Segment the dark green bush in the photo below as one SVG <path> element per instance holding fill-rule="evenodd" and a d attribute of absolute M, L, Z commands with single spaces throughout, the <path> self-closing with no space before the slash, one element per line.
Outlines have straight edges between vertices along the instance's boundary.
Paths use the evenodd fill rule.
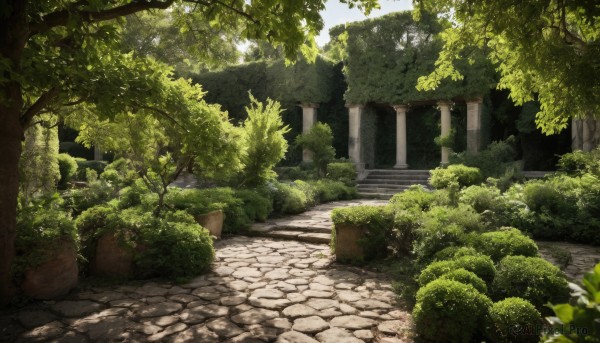
<path fill-rule="evenodd" d="M 68 154 L 63 153 L 57 155 L 58 162 L 60 174 L 60 179 L 58 185 L 61 188 L 66 188 L 69 181 L 76 175 L 78 166 L 76 159 Z"/>
<path fill-rule="evenodd" d="M 474 208 L 479 214 L 487 210 L 494 210 L 498 208 L 502 200 L 503 199 L 499 199 L 501 195 L 500 190 L 494 187 L 486 186 L 471 186 L 464 189 L 460 192 L 460 202 L 467 204 Z"/>
<path fill-rule="evenodd" d="M 317 197 L 320 203 L 335 201 L 340 200 L 346 200 L 353 199 L 357 197 L 357 189 L 353 186 L 348 186 L 340 181 L 336 181 L 324 179 L 323 180 L 319 180 L 311 184 L 316 188 Z"/>
<path fill-rule="evenodd" d="M 356 167 L 354 163 L 350 162 L 332 162 L 327 165 L 327 169 L 326 178 L 331 180 L 343 182 L 346 186 L 354 186 L 356 183 Z"/>
<path fill-rule="evenodd" d="M 430 263 L 426 268 L 422 270 L 418 278 L 419 285 L 424 286 L 437 279 L 443 275 L 457 269 L 456 262 L 453 260 L 445 260 L 443 261 L 438 261 Z"/>
<path fill-rule="evenodd" d="M 15 242 L 16 253 L 13 271 L 18 275 L 23 272 L 26 268 L 36 266 L 44 262 L 50 257 L 53 250 L 57 245 L 61 245 L 67 242 L 74 244 L 77 247 L 79 243 L 79 236 L 69 213 L 62 209 L 61 199 L 57 197 L 40 199 L 33 202 L 29 205 L 18 210 L 17 219 L 17 226 Z"/>
<path fill-rule="evenodd" d="M 521 298 L 515 297 L 511 297 L 497 302 L 492 305 L 487 316 L 486 335 L 492 342 L 503 343 L 535 343 L 540 341 L 539 334 L 536 329 L 541 326 L 541 315 L 531 303 Z"/>
<path fill-rule="evenodd" d="M 78 167 L 77 180 L 86 180 L 86 170 L 89 169 L 93 170 L 99 175 L 101 175 L 108 163 L 106 161 L 84 160 L 80 159 L 76 159 Z"/>
<path fill-rule="evenodd" d="M 440 277 L 445 274 L 457 269 L 462 268 L 474 273 L 488 284 L 494 279 L 495 269 L 493 262 L 489 257 L 481 255 L 475 255 L 473 256 L 467 255 L 465 256 L 457 257 L 451 260 L 437 261 L 430 264 L 422 271 L 418 278 L 418 281 L 421 286 L 425 285 Z"/>
<path fill-rule="evenodd" d="M 439 193 L 426 190 L 422 185 L 414 185 L 402 192 L 395 194 L 389 201 L 390 204 L 396 208 L 402 209 L 406 209 L 415 207 L 422 211 L 426 211 L 435 205 L 440 205 L 437 200 Z"/>
<path fill-rule="evenodd" d="M 391 205 L 390 208 L 394 213 L 393 224 L 389 239 L 389 246 L 394 254 L 399 257 L 412 255 L 414 251 L 414 242 L 416 233 L 422 222 L 423 212 L 415 208 L 404 210 L 395 208 Z"/>
<path fill-rule="evenodd" d="M 71 189 L 64 195 L 65 199 L 65 205 L 68 209 L 72 210 L 74 215 L 77 215 L 83 211 L 94 206 L 106 203 L 117 195 L 117 190 L 110 184 L 102 180 L 97 180 L 88 183 L 88 187 L 79 189 Z"/>
<path fill-rule="evenodd" d="M 490 299 L 476 290 L 473 286 L 450 280 L 436 280 L 419 289 L 416 298 L 417 302 L 413 311 L 413 315 L 418 335 L 427 341 L 436 342 L 468 343 L 473 341 L 480 336 L 480 329 L 483 324 L 484 317 L 492 303 Z"/>
<path fill-rule="evenodd" d="M 209 268 L 214 258 L 214 252 L 211 238 L 207 230 L 195 223 L 188 222 L 194 219 L 188 216 L 185 222 L 175 222 L 158 219 L 143 231 L 142 240 L 144 248 L 135 258 L 135 265 L 136 275 L 143 278 L 158 276 L 172 278 L 196 276 Z"/>
<path fill-rule="evenodd" d="M 331 216 L 334 226 L 341 225 L 352 225 L 366 229 L 366 234 L 358 243 L 362 246 L 364 254 L 365 260 L 369 260 L 386 256 L 388 252 L 388 235 L 393 225 L 394 216 L 392 211 L 386 206 L 354 206 L 356 207 L 337 208 L 333 210 Z"/>
<path fill-rule="evenodd" d="M 436 261 L 446 260 L 450 260 L 458 257 L 467 256 L 474 256 L 482 254 L 472 247 L 462 247 L 453 246 L 442 249 L 433 256 Z"/>
<path fill-rule="evenodd" d="M 465 152 L 451 156 L 451 163 L 456 164 L 463 164 L 467 166 L 478 168 L 481 172 L 483 177 L 486 178 L 490 177 L 499 178 L 504 176 L 507 169 L 513 169 L 515 165 L 515 160 L 517 157 L 517 152 L 515 148 L 516 139 L 512 136 L 505 141 L 497 141 L 490 144 L 483 150 L 476 154 L 472 154 Z"/>
<path fill-rule="evenodd" d="M 477 289 L 480 293 L 485 294 L 487 293 L 487 286 L 485 282 L 479 277 L 474 273 L 463 268 L 459 268 L 442 275 L 439 279 L 450 280 L 461 282 L 461 283 L 470 285 Z"/>
<path fill-rule="evenodd" d="M 558 170 L 570 175 L 582 175 L 585 173 L 590 173 L 600 177 L 600 149 L 596 149 L 590 152 L 576 151 L 562 155 L 557 165 Z"/>
<path fill-rule="evenodd" d="M 140 180 L 139 176 L 135 170 L 131 166 L 130 161 L 123 158 L 120 158 L 107 165 L 104 170 L 100 176 L 100 179 L 104 180 L 110 183 L 119 188 L 123 188 L 131 185 L 138 180 Z"/>
<path fill-rule="evenodd" d="M 495 299 L 503 299 L 509 297 L 521 297 L 529 301 L 539 309 L 549 301 L 554 303 L 564 301 L 568 298 L 569 293 L 565 276 L 560 270 L 549 262 L 543 259 L 535 257 L 513 256 L 508 256 L 500 261 L 492 287 L 492 292 Z"/>
<path fill-rule="evenodd" d="M 235 192 L 236 196 L 242 200 L 244 209 L 249 219 L 265 222 L 269 215 L 273 210 L 272 200 L 265 194 L 257 191 L 258 190 L 244 189 L 242 190 L 238 190 Z"/>
<path fill-rule="evenodd" d="M 315 178 L 315 174 L 313 170 L 303 170 L 299 167 L 295 166 L 296 167 L 278 167 L 274 169 L 278 176 L 279 180 L 291 181 L 298 180 L 311 180 Z"/>
<path fill-rule="evenodd" d="M 512 255 L 516 255 L 532 257 L 538 256 L 538 249 L 536 243 L 528 237 L 522 234 L 519 230 L 512 228 L 503 228 L 499 231 L 484 233 L 478 236 L 475 242 L 475 245 L 477 249 L 486 255 L 490 256 L 494 261 L 498 261 L 507 256 Z"/>
<path fill-rule="evenodd" d="M 276 183 L 273 199 L 273 206 L 274 212 L 285 214 L 295 214 L 303 212 L 308 208 L 308 200 L 306 194 L 301 190 L 291 184 L 281 183 Z"/>
<path fill-rule="evenodd" d="M 478 168 L 464 166 L 466 165 L 456 164 L 454 165 L 450 165 L 445 168 L 439 167 L 430 171 L 431 176 L 429 182 L 434 188 L 439 189 L 447 188 L 453 183 L 458 183 L 459 187 L 465 187 L 483 182 L 482 176 Z"/>

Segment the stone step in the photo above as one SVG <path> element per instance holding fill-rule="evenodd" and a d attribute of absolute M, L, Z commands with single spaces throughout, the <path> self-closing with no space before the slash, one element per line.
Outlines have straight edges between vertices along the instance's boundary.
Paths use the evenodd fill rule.
<path fill-rule="evenodd" d="M 280 231 L 284 230 L 297 231 L 308 233 L 331 233 L 331 227 L 324 225 L 318 225 L 312 224 L 309 226 L 296 225 L 286 224 L 275 224 L 267 222 L 268 223 L 255 223 L 249 228 L 249 232 L 254 233 L 263 233 L 273 231 Z"/>
<path fill-rule="evenodd" d="M 285 229 L 275 229 L 267 231 L 258 231 L 251 228 L 248 233 L 254 236 L 273 238 L 283 239 L 306 242 L 310 243 L 325 244 L 329 244 L 331 237 L 331 228 L 328 233 L 323 232 L 305 231 Z"/>
<path fill-rule="evenodd" d="M 411 187 L 411 185 L 396 185 L 376 184 L 366 184 L 364 185 L 358 185 L 357 189 L 359 192 L 363 190 L 382 189 L 384 189 L 392 191 L 394 190 L 399 191 L 407 189 Z"/>
<path fill-rule="evenodd" d="M 421 170 L 401 169 L 370 169 L 369 171 L 370 173 L 389 174 L 425 174 L 429 175 L 429 170 Z"/>
<path fill-rule="evenodd" d="M 365 178 L 368 179 L 374 179 L 395 180 L 412 180 L 427 181 L 429 178 L 429 176 L 407 175 L 369 175 Z"/>
<path fill-rule="evenodd" d="M 386 193 L 367 193 L 359 192 L 358 195 L 363 198 L 376 199 L 389 200 L 395 193 L 394 194 Z"/>
<path fill-rule="evenodd" d="M 429 183 L 425 180 L 400 180 L 378 179 L 371 179 L 367 178 L 358 182 L 357 184 L 385 184 L 406 185 L 421 184 L 425 185 Z"/>

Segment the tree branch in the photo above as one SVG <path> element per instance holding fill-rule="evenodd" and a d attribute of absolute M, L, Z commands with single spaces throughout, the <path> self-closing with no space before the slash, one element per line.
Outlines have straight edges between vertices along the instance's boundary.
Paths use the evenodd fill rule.
<path fill-rule="evenodd" d="M 150 9 L 167 9 L 175 0 L 165 0 L 135 1 L 135 0 L 130 3 L 120 6 L 108 9 L 98 11 L 80 10 L 74 10 L 70 11 L 66 9 L 50 13 L 42 17 L 42 21 L 38 22 L 30 23 L 30 30 L 29 37 L 33 36 L 37 34 L 46 32 L 55 27 L 62 26 L 66 26 L 71 16 L 75 15 L 80 17 L 82 21 L 88 23 L 106 21 L 138 12 Z"/>
<path fill-rule="evenodd" d="M 34 117 L 38 114 L 58 96 L 59 92 L 58 88 L 54 87 L 43 93 L 21 116 L 20 119 L 22 127 L 25 129 L 29 127 Z"/>

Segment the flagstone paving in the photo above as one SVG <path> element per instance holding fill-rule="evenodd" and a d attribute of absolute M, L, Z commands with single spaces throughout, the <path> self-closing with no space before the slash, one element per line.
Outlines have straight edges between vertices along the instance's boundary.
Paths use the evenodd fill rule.
<path fill-rule="evenodd" d="M 362 269 L 333 263 L 327 245 L 253 237 L 236 237 L 215 242 L 216 258 L 212 271 L 182 284 L 160 281 L 83 289 L 73 293 L 63 300 L 31 303 L 18 311 L 0 315 L 0 341 L 13 342 L 109 342 L 113 341 L 136 342 L 244 342 L 319 343 L 340 342 L 410 342 L 411 317 L 407 309 L 397 302 L 389 279 L 382 275 Z"/>
<path fill-rule="evenodd" d="M 600 263 L 600 247 L 574 243 L 562 242 L 537 241 L 540 253 L 542 257 L 561 268 L 570 280 L 575 282 L 580 283 L 585 273 L 593 269 L 596 264 Z"/>

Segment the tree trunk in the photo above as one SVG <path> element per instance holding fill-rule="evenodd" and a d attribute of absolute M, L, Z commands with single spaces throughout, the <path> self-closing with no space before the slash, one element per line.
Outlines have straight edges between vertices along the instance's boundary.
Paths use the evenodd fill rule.
<path fill-rule="evenodd" d="M 14 106 L 4 106 L 0 105 L 0 304 L 8 302 L 15 292 L 15 288 L 12 282 L 11 268 L 15 253 L 15 247 L 17 203 L 19 187 L 19 162 L 21 151 L 21 142 L 23 135 L 23 130 L 19 118 L 19 110 L 14 108 Z"/>

